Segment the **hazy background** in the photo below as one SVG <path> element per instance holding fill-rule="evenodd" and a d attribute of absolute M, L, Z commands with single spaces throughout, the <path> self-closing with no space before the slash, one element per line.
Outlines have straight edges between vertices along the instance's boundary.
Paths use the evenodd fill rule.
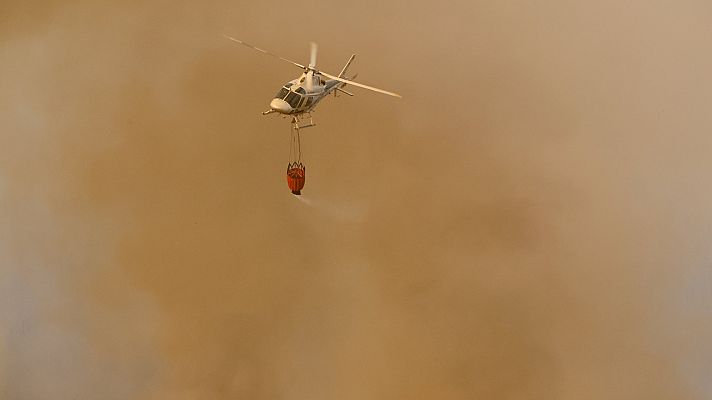
<path fill-rule="evenodd" d="M 49 399 L 708 399 L 712 397 L 712 195 L 710 188 L 712 141 L 712 4 L 708 1 L 560 1 L 360 2 L 112 2 L 0 2 L 0 399 Z M 308 60 L 308 41 L 319 42 L 319 67 L 336 74 L 352 52 L 359 54 L 351 69 L 361 82 L 402 93 L 401 100 L 353 88 L 357 96 L 324 99 L 315 115 L 318 126 L 304 131 L 302 143 L 307 176 L 303 202 L 289 193 L 284 176 L 289 150 L 289 122 L 261 114 L 280 85 L 300 74 L 297 68 L 226 41 L 226 33 L 301 62 Z"/>

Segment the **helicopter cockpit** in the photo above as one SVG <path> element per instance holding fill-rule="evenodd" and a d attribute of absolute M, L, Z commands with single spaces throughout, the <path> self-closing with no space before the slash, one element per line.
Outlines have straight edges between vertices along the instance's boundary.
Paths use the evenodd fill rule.
<path fill-rule="evenodd" d="M 302 87 L 298 87 L 295 92 L 289 88 L 294 84 L 290 82 L 286 84 L 283 88 L 281 88 L 275 96 L 275 98 L 285 100 L 293 109 L 297 109 L 302 99 L 302 96 L 306 94 L 306 91 Z"/>

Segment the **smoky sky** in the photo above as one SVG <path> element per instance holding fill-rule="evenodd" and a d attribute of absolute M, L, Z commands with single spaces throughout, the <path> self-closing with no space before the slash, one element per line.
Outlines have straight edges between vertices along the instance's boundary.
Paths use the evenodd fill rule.
<path fill-rule="evenodd" d="M 212 1 L 200 2 L 2 2 L 0 12 L 0 399 L 478 399 L 705 399 L 712 395 L 708 374 L 712 368 L 712 192 L 709 187 L 712 148 L 711 5 L 703 1 L 567 2 L 321 2 L 279 3 Z M 226 33 L 301 63 L 307 61 L 310 40 L 319 43 L 318 67 L 333 74 L 356 52 L 351 70 L 360 82 L 403 94 L 400 100 L 352 87 L 355 97 L 325 98 L 314 115 L 317 126 L 302 132 L 302 159 L 307 169 L 303 199 L 290 195 L 284 178 L 290 144 L 288 119 L 260 115 L 282 84 L 298 76 L 299 69 L 225 40 Z"/>

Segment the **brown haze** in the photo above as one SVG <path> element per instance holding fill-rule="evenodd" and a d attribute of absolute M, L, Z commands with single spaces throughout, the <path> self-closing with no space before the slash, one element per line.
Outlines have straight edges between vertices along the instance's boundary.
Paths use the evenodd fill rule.
<path fill-rule="evenodd" d="M 710 399 L 712 364 L 712 107 L 712 6 L 709 1 L 385 2 L 169 2 L 37 2 L 5 0 L 0 7 L 0 399 L 282 399 L 293 400 L 436 399 Z M 261 114 L 280 85 L 300 73 L 296 68 L 226 41 L 221 34 L 237 36 L 297 61 L 307 60 L 309 40 L 320 43 L 319 66 L 334 74 L 354 51 L 359 81 L 403 93 L 402 101 L 354 88 L 357 96 L 325 99 L 316 112 L 318 127 L 303 132 L 307 181 L 302 202 L 290 194 L 283 177 L 288 155 L 288 121 Z"/>

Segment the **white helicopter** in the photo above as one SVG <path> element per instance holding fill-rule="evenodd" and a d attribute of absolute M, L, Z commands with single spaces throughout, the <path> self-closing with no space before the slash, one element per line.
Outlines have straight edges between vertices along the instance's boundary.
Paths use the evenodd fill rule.
<path fill-rule="evenodd" d="M 317 45 L 311 42 L 310 63 L 306 66 L 277 55 L 230 36 L 223 35 L 228 39 L 252 49 L 277 58 L 292 64 L 304 70 L 300 77 L 285 84 L 270 102 L 270 109 L 261 114 L 266 115 L 276 112 L 284 115 L 292 116 L 292 123 L 295 129 L 305 128 L 315 126 L 311 113 L 319 102 L 325 97 L 333 92 L 336 97 L 337 91 L 353 97 L 353 94 L 343 89 L 348 84 L 392 96 L 401 98 L 401 95 L 352 81 L 353 77 L 346 77 L 347 69 L 355 58 L 355 54 L 351 56 L 346 64 L 337 76 L 316 69 Z M 310 119 L 308 123 L 302 123 L 306 117 Z"/>

